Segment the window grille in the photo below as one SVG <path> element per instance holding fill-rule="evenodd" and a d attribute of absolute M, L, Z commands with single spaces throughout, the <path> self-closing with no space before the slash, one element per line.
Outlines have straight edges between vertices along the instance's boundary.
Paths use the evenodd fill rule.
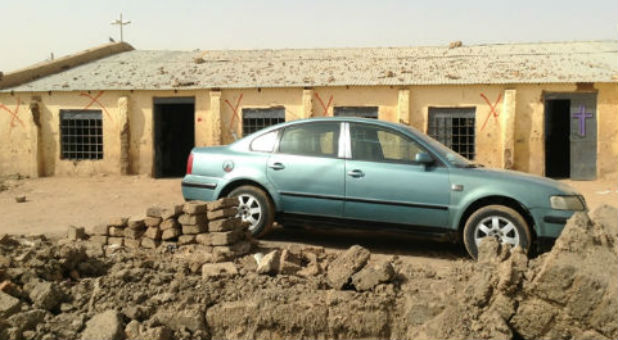
<path fill-rule="evenodd" d="M 270 126 L 284 122 L 285 122 L 285 107 L 272 107 L 270 108 L 246 108 L 242 109 L 243 121 L 243 136 L 245 136 Z"/>
<path fill-rule="evenodd" d="M 345 116 L 352 117 L 369 118 L 378 119 L 378 107 L 374 106 L 340 106 L 338 107 L 334 107 L 334 116 Z"/>
<path fill-rule="evenodd" d="M 103 140 L 102 117 L 101 110 L 61 110 L 60 114 L 61 150 L 61 159 L 76 160 L 90 160 L 103 158 Z"/>
<path fill-rule="evenodd" d="M 428 134 L 432 137 L 461 155 L 471 160 L 475 159 L 475 108 L 429 108 L 429 115 Z"/>

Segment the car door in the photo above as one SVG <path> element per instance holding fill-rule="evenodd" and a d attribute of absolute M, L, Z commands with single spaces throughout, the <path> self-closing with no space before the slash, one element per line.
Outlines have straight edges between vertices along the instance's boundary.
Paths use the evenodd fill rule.
<path fill-rule="evenodd" d="M 344 187 L 344 171 L 345 161 L 339 154 L 339 150 L 341 126 L 341 122 L 310 122 L 286 127 L 283 131 L 276 152 L 269 157 L 267 164 L 267 177 L 276 189 L 280 197 L 280 204 L 283 212 L 301 214 L 332 217 L 341 217 L 343 209 Z"/>
<path fill-rule="evenodd" d="M 349 123 L 350 149 L 350 157 L 346 162 L 344 218 L 394 223 L 412 226 L 447 227 L 448 221 L 448 207 L 450 199 L 450 186 L 448 168 L 436 163 L 429 165 L 415 163 L 416 154 L 428 151 L 408 136 L 392 129 L 371 124 L 357 123 Z"/>

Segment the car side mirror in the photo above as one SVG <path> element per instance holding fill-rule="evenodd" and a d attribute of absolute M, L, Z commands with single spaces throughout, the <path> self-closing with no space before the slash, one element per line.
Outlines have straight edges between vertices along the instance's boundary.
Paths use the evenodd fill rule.
<path fill-rule="evenodd" d="M 421 153 L 417 153 L 415 157 L 415 162 L 421 164 L 425 165 L 429 165 L 433 163 L 435 161 L 434 160 L 428 153 L 424 152 L 419 152 Z"/>

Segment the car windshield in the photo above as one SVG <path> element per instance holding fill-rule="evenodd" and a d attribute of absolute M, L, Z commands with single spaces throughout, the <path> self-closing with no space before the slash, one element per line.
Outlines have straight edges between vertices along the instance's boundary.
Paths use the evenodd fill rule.
<path fill-rule="evenodd" d="M 433 151 L 437 153 L 448 161 L 452 165 L 458 167 L 476 167 L 477 165 L 441 143 L 428 135 L 424 134 L 413 128 L 408 126 L 404 126 L 416 136 L 421 139 L 432 147 Z"/>

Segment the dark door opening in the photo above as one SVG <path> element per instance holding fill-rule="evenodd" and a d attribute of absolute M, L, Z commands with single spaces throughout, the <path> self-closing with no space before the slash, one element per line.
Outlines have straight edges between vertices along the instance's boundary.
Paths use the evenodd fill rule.
<path fill-rule="evenodd" d="M 169 177 L 180 177 L 185 175 L 187 158 L 191 150 L 194 146 L 194 113 L 195 109 L 194 98 L 155 98 L 154 103 L 154 178 Z"/>
<path fill-rule="evenodd" d="M 545 120 L 545 155 L 546 177 L 557 178 L 570 178 L 570 172 L 571 162 L 570 155 L 570 138 L 571 130 L 570 123 L 571 119 L 570 114 L 570 100 L 566 99 L 555 99 L 546 101 Z"/>

